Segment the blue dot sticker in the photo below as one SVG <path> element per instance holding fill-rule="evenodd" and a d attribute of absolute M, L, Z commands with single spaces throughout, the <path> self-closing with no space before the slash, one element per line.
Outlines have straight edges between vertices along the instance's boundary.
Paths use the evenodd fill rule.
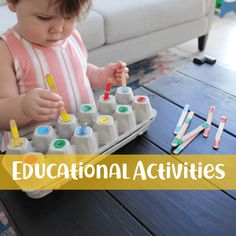
<path fill-rule="evenodd" d="M 81 136 L 88 134 L 88 130 L 87 127 L 79 127 L 78 129 L 77 127 L 76 134 L 76 135 Z"/>
<path fill-rule="evenodd" d="M 129 92 L 128 88 L 124 87 L 123 89 L 122 87 L 122 93 L 128 94 L 127 93 Z"/>
<path fill-rule="evenodd" d="M 47 127 L 39 127 L 37 131 L 39 133 L 37 134 L 44 135 L 45 135 L 49 133 L 49 128 Z"/>

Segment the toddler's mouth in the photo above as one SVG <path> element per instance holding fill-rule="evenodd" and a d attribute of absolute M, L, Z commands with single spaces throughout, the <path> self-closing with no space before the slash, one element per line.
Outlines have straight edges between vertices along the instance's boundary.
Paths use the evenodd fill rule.
<path fill-rule="evenodd" d="M 49 42 L 54 42 L 54 43 L 62 40 L 60 39 L 54 39 L 50 40 L 46 40 Z"/>

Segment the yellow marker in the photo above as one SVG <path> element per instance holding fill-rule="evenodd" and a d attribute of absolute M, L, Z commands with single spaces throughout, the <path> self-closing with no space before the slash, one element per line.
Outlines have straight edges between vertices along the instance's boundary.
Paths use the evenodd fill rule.
<path fill-rule="evenodd" d="M 12 146 L 15 147 L 21 146 L 24 142 L 23 141 L 19 136 L 18 130 L 15 120 L 10 120 L 10 126 L 12 138 L 11 143 Z"/>
<path fill-rule="evenodd" d="M 55 81 L 52 75 L 48 74 L 46 76 L 46 80 L 49 87 L 52 92 L 58 94 L 58 92 Z M 64 107 L 63 108 L 60 114 L 60 117 L 63 122 L 67 122 L 71 121 L 72 118 L 71 117 L 66 111 Z"/>
<path fill-rule="evenodd" d="M 58 90 L 57 90 L 54 78 L 49 74 L 46 75 L 46 80 L 48 85 L 50 89 L 53 93 L 57 93 L 58 95 Z"/>
<path fill-rule="evenodd" d="M 104 116 L 100 118 L 99 121 L 101 124 L 106 124 L 110 122 L 110 119 L 107 117 Z"/>
<path fill-rule="evenodd" d="M 122 82 L 122 86 L 123 88 L 127 86 L 127 82 L 125 73 L 122 73 L 121 78 Z"/>
<path fill-rule="evenodd" d="M 68 122 L 72 120 L 71 116 L 66 112 L 65 108 L 64 107 L 60 114 L 60 117 L 63 122 Z"/>

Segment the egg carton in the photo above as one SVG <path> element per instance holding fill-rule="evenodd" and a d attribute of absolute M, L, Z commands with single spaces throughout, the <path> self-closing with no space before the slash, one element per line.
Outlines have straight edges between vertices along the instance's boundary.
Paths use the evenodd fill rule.
<path fill-rule="evenodd" d="M 157 112 L 151 106 L 148 96 L 133 96 L 131 88 L 127 87 L 123 88 L 121 87 L 117 89 L 115 96 L 111 95 L 105 101 L 104 96 L 100 96 L 96 106 L 89 104 L 82 104 L 80 108 L 77 117 L 70 113 L 70 121 L 65 122 L 59 118 L 55 124 L 42 124 L 32 128 L 19 130 L 22 138 L 22 145 L 16 147 L 12 146 L 10 142 L 7 148 L 7 154 L 25 154 L 35 152 L 35 153 L 50 154 L 110 154 L 114 152 L 148 130 L 151 123 L 156 118 Z M 34 191 L 25 191 L 31 198 L 39 198 L 44 196 L 51 192 L 47 190 L 36 190 Z"/>

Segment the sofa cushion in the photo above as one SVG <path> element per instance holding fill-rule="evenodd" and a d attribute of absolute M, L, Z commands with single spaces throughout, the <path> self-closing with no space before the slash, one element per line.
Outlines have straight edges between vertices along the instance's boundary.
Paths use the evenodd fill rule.
<path fill-rule="evenodd" d="M 103 15 L 105 27 L 106 43 L 109 44 L 150 33 L 158 30 L 198 19 L 205 15 L 208 9 L 206 9 L 210 0 L 119 0 L 94 0 L 94 10 Z"/>
<path fill-rule="evenodd" d="M 85 17 L 80 19 L 80 21 L 77 26 L 77 30 L 78 29 L 85 44 L 88 50 L 94 49 L 104 44 L 105 42 L 104 23 L 103 17 L 99 14 L 93 11 L 90 11 Z"/>
<path fill-rule="evenodd" d="M 104 44 L 105 40 L 104 29 L 104 22 L 103 17 L 99 14 L 93 11 L 91 11 L 83 18 L 82 18 L 77 27 L 88 50 L 97 48 L 98 47 Z M 0 34 L 4 32 L 9 28 L 13 26 L 16 22 L 16 14 L 10 11 L 7 6 L 7 5 L 3 3 L 6 1 L 0 1 Z"/>

